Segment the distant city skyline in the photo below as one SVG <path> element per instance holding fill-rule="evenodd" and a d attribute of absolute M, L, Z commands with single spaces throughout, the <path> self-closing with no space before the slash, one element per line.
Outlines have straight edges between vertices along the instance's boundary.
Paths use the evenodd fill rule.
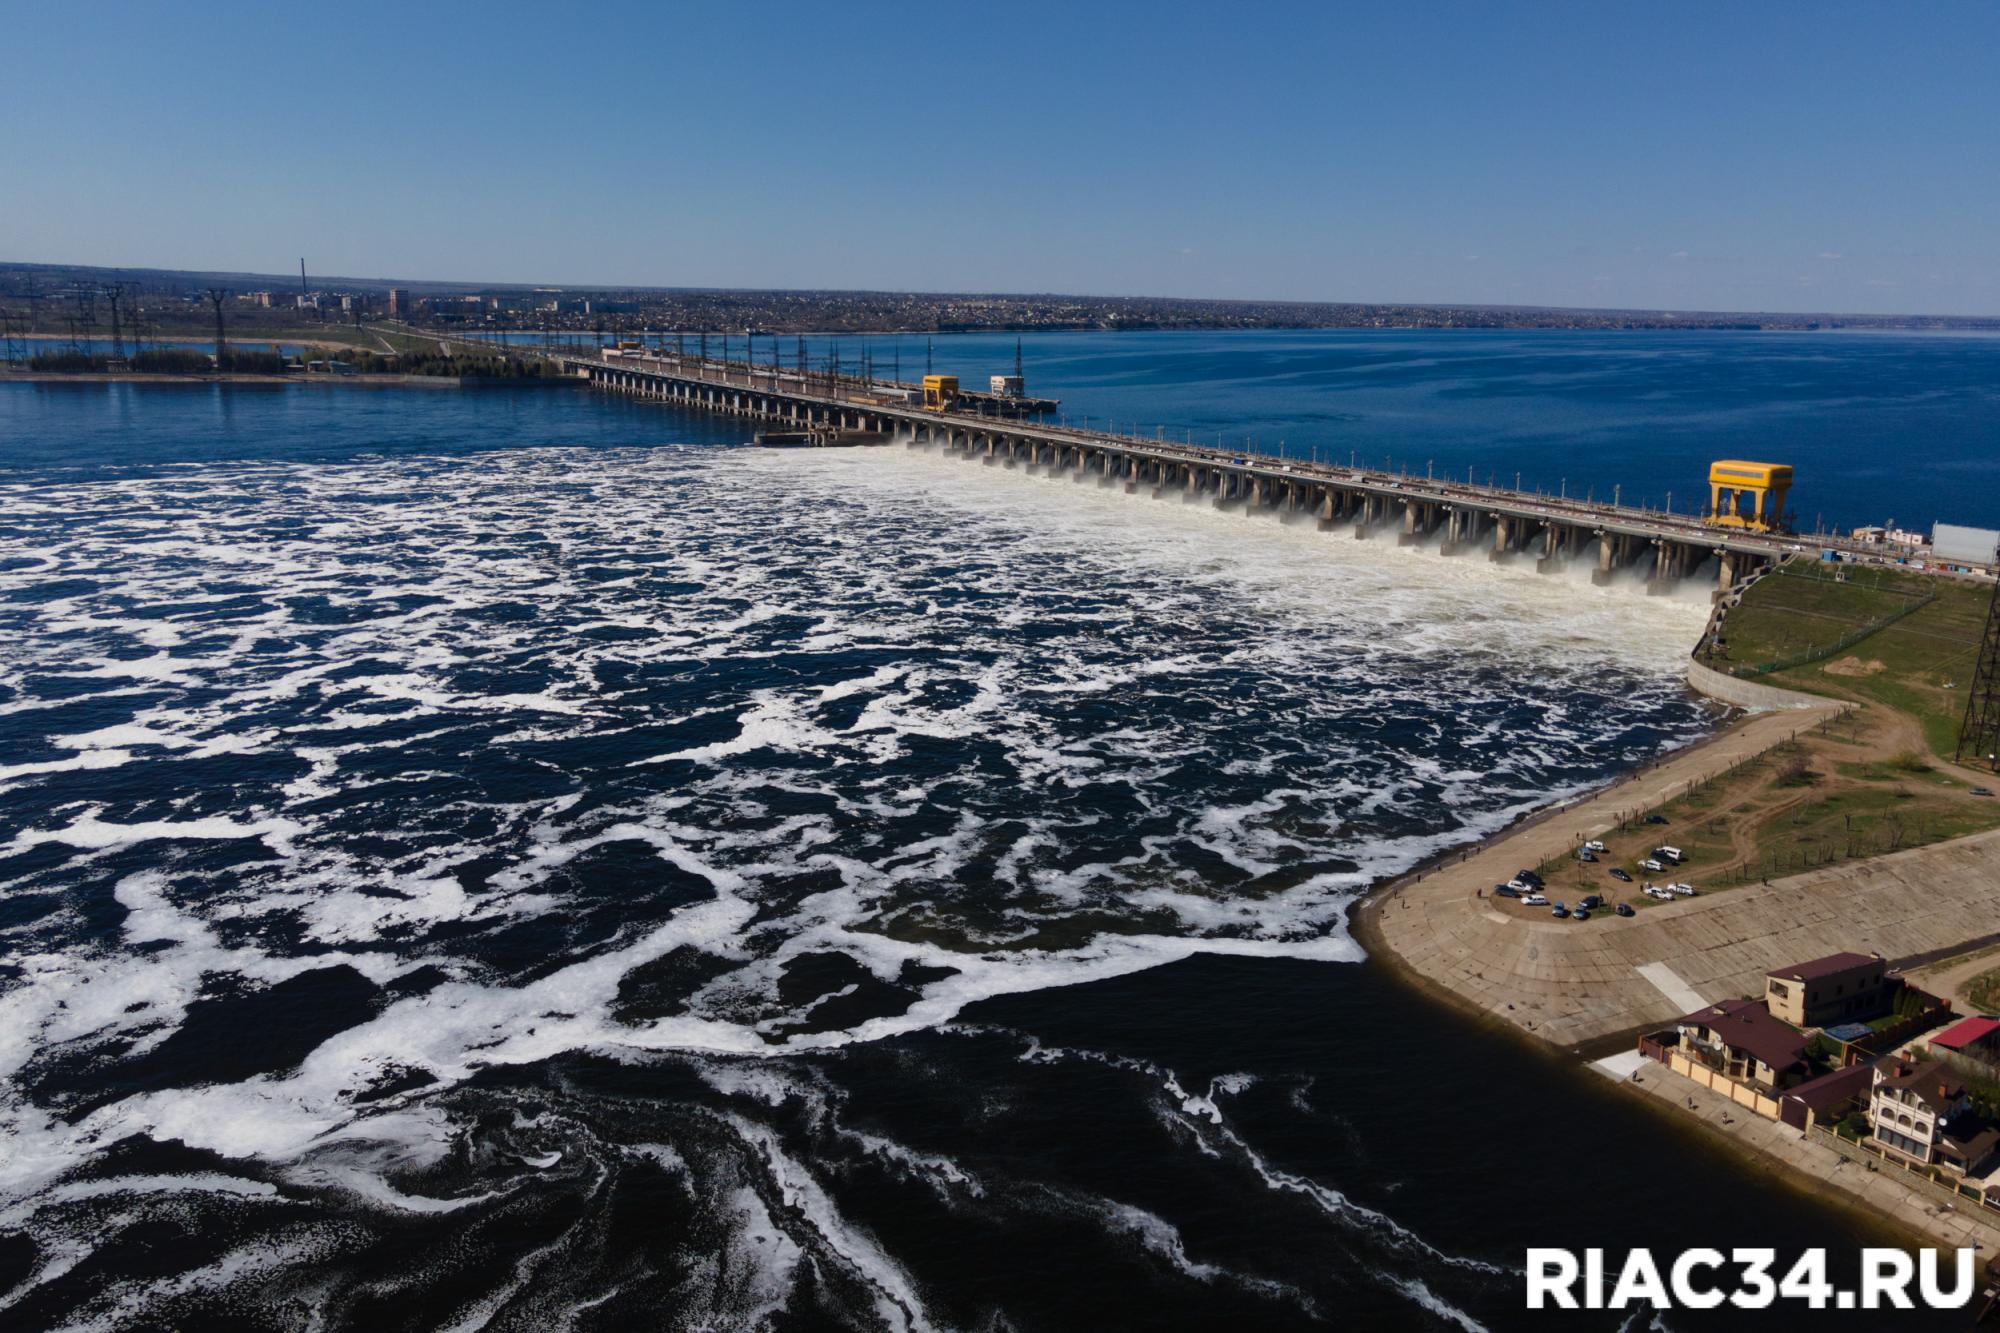
<path fill-rule="evenodd" d="M 12 131 L 0 144 L 11 204 L 0 216 L 0 261 L 289 273 L 302 253 L 317 274 L 507 285 L 1029 293 L 1286 301 L 1975 316 L 2000 313 L 2000 91 L 1987 66 L 2000 41 L 2000 8 L 1967 2 L 1898 10 L 1855 4 L 1740 10 L 1721 5 L 1315 6 L 1060 6 L 1031 2 L 1006 7 L 764 5 L 747 10 L 607 3 L 556 21 L 546 6 L 486 5 L 454 14 L 359 3 L 335 13 L 217 5 L 199 19 L 138 5 L 13 11 Z"/>

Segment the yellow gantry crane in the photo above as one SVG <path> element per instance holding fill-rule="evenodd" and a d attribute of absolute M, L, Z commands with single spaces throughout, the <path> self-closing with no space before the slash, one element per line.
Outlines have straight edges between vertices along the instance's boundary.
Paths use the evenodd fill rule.
<path fill-rule="evenodd" d="M 959 394 L 959 382 L 956 376 L 948 375 L 928 374 L 923 377 L 923 405 L 926 410 L 941 411 L 949 409 Z"/>
<path fill-rule="evenodd" d="M 1781 531 L 1786 499 L 1793 479 L 1793 468 L 1789 465 L 1735 460 L 1717 460 L 1710 468 L 1711 502 L 1707 525 L 1763 532 Z"/>

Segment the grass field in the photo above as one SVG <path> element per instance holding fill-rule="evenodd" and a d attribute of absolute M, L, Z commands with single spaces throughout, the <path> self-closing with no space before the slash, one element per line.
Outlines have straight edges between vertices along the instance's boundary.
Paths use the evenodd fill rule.
<path fill-rule="evenodd" d="M 1551 899 L 1573 903 L 1586 892 L 1645 911 L 1661 904 L 1640 891 L 1641 884 L 1687 881 L 1705 894 L 1941 841 L 2000 826 L 2000 798 L 1972 797 L 1968 784 L 1916 752 L 1883 755 L 1896 733 L 1893 718 L 1880 709 L 1844 716 L 1732 768 L 1719 771 L 1687 793 L 1650 812 L 1634 811 L 1618 829 L 1602 837 L 1608 848 L 1594 864 L 1563 857 L 1539 867 Z M 1662 844 L 1679 848 L 1684 861 L 1664 872 L 1645 872 L 1638 863 Z M 1637 883 L 1623 884 L 1609 874 L 1614 866 L 1629 872 Z M 1665 823 L 1647 823 L 1647 814 L 1659 815 Z"/>
<path fill-rule="evenodd" d="M 1932 752 L 1947 758 L 1954 752 L 1965 709 L 1965 691 L 1976 663 L 1980 639 L 1993 594 L 1990 588 L 1938 579 L 1936 600 L 1831 658 L 1776 673 L 1771 679 L 1790 687 L 1883 703 L 1916 719 Z"/>
<path fill-rule="evenodd" d="M 1826 649 L 1851 632 L 1900 613 L 1934 592 L 1941 581 L 1899 570 L 1857 568 L 1794 560 L 1751 587 L 1725 621 L 1726 651 L 1716 664 L 1737 668 L 1754 667 Z"/>
<path fill-rule="evenodd" d="M 1993 592 L 1986 586 L 1902 571 L 1846 569 L 1843 581 L 1834 581 L 1817 565 L 1796 561 L 1752 586 L 1725 620 L 1726 656 L 1709 664 L 1737 670 L 1782 659 L 1834 643 L 1845 634 L 1892 617 L 1929 592 L 1935 599 L 1845 648 L 1764 677 L 1772 683 L 1834 697 L 1882 703 L 1915 719 L 1931 752 L 1948 759 L 1954 751 L 1965 707 L 1965 693 Z"/>

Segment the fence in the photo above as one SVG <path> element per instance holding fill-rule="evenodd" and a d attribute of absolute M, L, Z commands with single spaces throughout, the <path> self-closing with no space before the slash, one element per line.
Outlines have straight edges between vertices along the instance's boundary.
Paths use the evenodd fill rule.
<path fill-rule="evenodd" d="M 1807 1130 L 1808 1138 L 1831 1148 L 1849 1161 L 1877 1170 L 1888 1168 L 1899 1170 L 1908 1184 L 1939 1202 L 1955 1208 L 1967 1202 L 1977 1203 L 1988 1210 L 2000 1213 L 2000 1202 L 1990 1199 L 1978 1187 L 1944 1183 L 1930 1176 L 1927 1168 L 1911 1164 L 1887 1154 L 1863 1141 L 1850 1141 L 1819 1124 Z"/>
<path fill-rule="evenodd" d="M 1728 674 L 1735 676 L 1758 676 L 1771 674 L 1830 657 L 1859 643 L 1936 600 L 1937 594 L 1933 589 L 1909 600 L 1899 609 L 1854 628 L 1827 645 L 1817 645 L 1768 663 L 1727 667 Z M 1798 572 L 1787 565 L 1774 570 L 1775 576 L 1829 583 L 1837 581 Z"/>
<path fill-rule="evenodd" d="M 1734 1081 L 1721 1072 L 1712 1070 L 1676 1051 L 1669 1054 L 1668 1065 L 1672 1071 L 1750 1111 L 1773 1121 L 1780 1117 L 1781 1106 L 1777 1100 L 1750 1086 Z"/>

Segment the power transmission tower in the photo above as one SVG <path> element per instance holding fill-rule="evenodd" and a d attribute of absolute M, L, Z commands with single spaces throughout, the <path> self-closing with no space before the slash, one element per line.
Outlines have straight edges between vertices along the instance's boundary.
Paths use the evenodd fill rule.
<path fill-rule="evenodd" d="M 114 363 L 123 363 L 126 359 L 121 318 L 121 304 L 124 294 L 124 283 L 114 282 L 104 285 L 103 291 L 111 306 L 111 335 L 112 341 L 111 356 Z"/>
<path fill-rule="evenodd" d="M 1958 761 L 1980 763 L 2000 769 L 2000 697 L 2000 585 L 1996 585 L 1995 593 L 1990 602 L 1977 663 L 1973 676 L 1955 757 Z"/>
<path fill-rule="evenodd" d="M 216 368 L 218 372 L 223 371 L 226 352 L 226 344 L 224 318 L 224 303 L 230 292 L 225 288 L 206 288 L 206 294 L 213 307 L 215 318 L 215 354 Z"/>

